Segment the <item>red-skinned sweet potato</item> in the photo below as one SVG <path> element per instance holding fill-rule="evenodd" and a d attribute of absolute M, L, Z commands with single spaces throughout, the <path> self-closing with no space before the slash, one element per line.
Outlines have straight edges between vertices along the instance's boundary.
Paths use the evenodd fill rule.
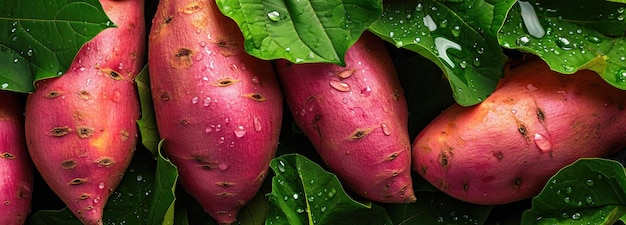
<path fill-rule="evenodd" d="M 43 80 L 36 82 L 36 91 L 28 96 L 26 108 L 26 139 L 33 162 L 46 182 L 76 216 L 86 225 L 102 224 L 102 210 L 109 196 L 119 183 L 131 159 L 137 140 L 137 128 L 136 121 L 139 117 L 139 106 L 134 79 L 144 65 L 145 43 L 145 29 L 143 0 L 124 0 L 118 1 L 100 0 L 104 10 L 117 27 L 104 30 L 82 47 L 68 70 L 62 77 Z"/>
<path fill-rule="evenodd" d="M 243 36 L 235 22 L 220 13 L 215 1 L 171 0 L 162 0 L 158 6 L 149 37 L 149 52 L 148 56 L 152 94 L 160 137 L 165 139 L 164 149 L 166 154 L 178 168 L 182 187 L 194 197 L 219 224 L 229 224 L 235 221 L 238 212 L 256 193 L 267 175 L 269 164 L 277 148 L 282 116 L 282 96 L 271 63 L 248 55 L 243 48 Z"/>
<path fill-rule="evenodd" d="M 276 66 L 286 99 L 295 121 L 303 132 L 311 141 L 323 160 L 345 185 L 348 189 L 365 198 L 379 202 L 407 203 L 415 201 L 410 174 L 410 142 L 407 129 L 408 112 L 405 98 L 396 74 L 395 69 L 382 41 L 372 34 L 366 32 L 347 52 L 345 57 L 346 67 L 326 63 L 306 64 L 292 64 L 284 60 L 277 61 Z"/>
<path fill-rule="evenodd" d="M 9 225 L 23 225 L 30 211 L 33 182 L 33 166 L 27 150 L 24 135 L 24 123 L 23 114 L 24 106 L 18 94 L 4 91 L 0 91 L 0 99 L 2 99 L 2 104 L 0 104 L 0 216 L 0 224 Z"/>
<path fill-rule="evenodd" d="M 455 104 L 446 110 L 435 119 L 418 135 L 413 144 L 413 169 L 434 185 L 451 196 L 466 201 L 479 204 L 504 204 L 524 199 L 537 194 L 551 176 L 561 168 L 582 157 L 602 157 L 626 147 L 626 92 L 610 86 L 595 73 L 590 71 L 580 71 L 572 75 L 563 75 L 552 71 L 539 59 L 519 66 L 507 72 L 494 93 L 479 105 L 464 107 Z"/>

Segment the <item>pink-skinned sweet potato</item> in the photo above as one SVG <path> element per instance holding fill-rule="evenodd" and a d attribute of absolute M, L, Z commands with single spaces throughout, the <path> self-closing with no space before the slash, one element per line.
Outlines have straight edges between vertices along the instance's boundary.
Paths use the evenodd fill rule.
<path fill-rule="evenodd" d="M 145 29 L 143 0 L 100 0 L 104 10 L 117 27 L 106 29 L 84 45 L 78 53 L 67 72 L 61 77 L 36 81 L 36 91 L 28 96 L 26 108 L 26 140 L 32 160 L 45 181 L 76 216 L 86 225 L 102 224 L 102 210 L 109 196 L 119 183 L 132 158 L 137 139 L 137 130 L 136 121 L 139 117 L 139 105 L 134 79 L 144 65 L 145 45 Z"/>
<path fill-rule="evenodd" d="M 295 121 L 314 146 L 324 162 L 340 179 L 348 189 L 363 197 L 373 201 L 393 203 L 406 203 L 415 201 L 410 172 L 410 142 L 407 129 L 408 112 L 405 98 L 393 65 L 382 41 L 370 33 L 364 33 L 360 38 L 347 52 L 345 58 L 346 66 L 342 67 L 334 64 L 323 63 L 307 64 L 293 64 L 284 60 L 276 61 L 276 66 L 286 99 Z"/>
<path fill-rule="evenodd" d="M 492 205 L 510 203 L 537 195 L 550 177 L 563 167 L 580 158 L 606 156 L 626 147 L 626 92 L 610 86 L 595 73 L 590 71 L 580 71 L 572 75 L 564 75 L 551 71 L 546 64 L 538 59 L 519 66 L 507 72 L 492 95 L 480 104 L 469 107 L 463 107 L 457 104 L 451 106 L 430 123 L 416 138 L 413 143 L 413 169 L 435 186 L 452 197 L 472 203 Z"/>
<path fill-rule="evenodd" d="M 270 161 L 276 153 L 282 117 L 282 96 L 271 62 L 258 59 L 247 54 L 243 47 L 243 36 L 236 23 L 220 13 L 214 0 L 162 0 L 158 5 L 149 36 L 149 49 L 148 58 L 152 93 L 159 134 L 165 140 L 164 149 L 166 154 L 178 168 L 182 187 L 200 203 L 205 211 L 221 224 L 229 224 L 235 221 L 239 210 L 255 195 L 266 177 Z"/>
<path fill-rule="evenodd" d="M 0 104 L 0 216 L 0 224 L 7 225 L 23 225 L 31 209 L 31 200 L 33 184 L 33 166 L 27 150 L 24 135 L 24 123 L 23 114 L 24 106 L 18 94 L 4 91 L 0 91 L 0 99 L 2 99 L 2 104 Z"/>

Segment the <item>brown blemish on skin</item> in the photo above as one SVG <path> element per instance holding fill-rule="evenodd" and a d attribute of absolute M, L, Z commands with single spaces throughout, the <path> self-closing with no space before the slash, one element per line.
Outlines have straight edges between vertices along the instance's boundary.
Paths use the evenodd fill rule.
<path fill-rule="evenodd" d="M 64 94 L 63 93 L 62 91 L 54 90 L 49 92 L 48 92 L 45 94 L 44 95 L 45 98 L 47 98 L 51 99 L 56 98 Z"/>
<path fill-rule="evenodd" d="M 395 159 L 400 154 L 396 152 L 394 153 L 393 153 L 389 156 L 388 160 L 390 161 Z"/>
<path fill-rule="evenodd" d="M 130 133 L 126 130 L 121 130 L 120 132 L 121 140 L 123 141 L 127 141 L 130 137 Z"/>
<path fill-rule="evenodd" d="M 219 197 L 224 198 L 230 197 L 234 195 L 233 193 L 227 192 L 224 192 L 217 194 Z"/>
<path fill-rule="evenodd" d="M 393 94 L 393 100 L 396 101 L 400 98 L 400 90 L 396 89 L 394 89 Z"/>
<path fill-rule="evenodd" d="M 79 199 L 81 200 L 85 200 L 91 197 L 91 194 L 85 193 L 83 193 L 79 195 Z"/>
<path fill-rule="evenodd" d="M 164 19 L 163 23 L 164 21 L 164 24 L 168 24 L 172 21 L 173 17 L 174 16 L 168 16 Z"/>
<path fill-rule="evenodd" d="M 78 97 L 83 100 L 87 100 L 91 99 L 91 96 L 89 92 L 85 90 L 83 90 L 78 93 Z"/>
<path fill-rule="evenodd" d="M 363 138 L 370 133 L 373 129 L 370 128 L 362 129 L 357 128 L 349 137 L 348 139 L 351 140 L 358 140 Z"/>
<path fill-rule="evenodd" d="M 183 12 L 186 14 L 192 14 L 200 11 L 203 7 L 202 2 L 194 1 L 192 1 L 184 7 Z"/>
<path fill-rule="evenodd" d="M 194 54 L 192 50 L 187 48 L 180 48 L 175 52 L 174 57 L 170 62 L 170 66 L 174 68 L 181 68 L 186 69 L 190 68 L 193 64 L 193 62 L 192 58 Z"/>
<path fill-rule="evenodd" d="M 253 94 L 249 94 L 243 95 L 246 97 L 259 102 L 262 102 L 266 100 L 264 96 L 258 93 L 251 93 Z"/>
<path fill-rule="evenodd" d="M 111 78 L 114 80 L 122 80 L 123 78 L 120 73 L 111 69 L 107 68 L 99 69 L 102 70 L 100 71 L 106 74 Z"/>
<path fill-rule="evenodd" d="M 239 42 L 228 38 L 229 37 L 219 37 L 216 42 L 212 42 L 214 43 L 218 46 L 220 50 L 220 54 L 226 57 L 228 57 L 234 55 L 237 50 L 239 45 L 240 45 Z"/>
<path fill-rule="evenodd" d="M 517 177 L 514 182 L 514 187 L 517 191 L 518 190 L 522 183 L 522 181 L 521 177 Z"/>
<path fill-rule="evenodd" d="M 66 170 L 72 169 L 76 167 L 77 164 L 75 160 L 69 159 L 70 160 L 66 160 L 61 163 L 61 168 L 65 169 Z"/>
<path fill-rule="evenodd" d="M 216 83 L 212 84 L 212 86 L 221 87 L 226 87 L 234 84 L 238 82 L 239 82 L 239 80 L 228 77 L 224 78 L 222 78 L 217 81 Z"/>
<path fill-rule="evenodd" d="M 101 157 L 94 161 L 94 163 L 99 167 L 107 167 L 107 168 L 112 166 L 115 162 L 112 158 L 108 157 Z"/>
<path fill-rule="evenodd" d="M 56 127 L 49 131 L 48 134 L 48 135 L 58 137 L 64 136 L 73 131 L 72 130 L 72 129 L 66 126 L 62 127 Z"/>
<path fill-rule="evenodd" d="M 217 185 L 223 187 L 230 187 L 234 185 L 234 183 L 233 182 L 229 182 L 223 181 L 221 182 L 216 182 Z"/>
<path fill-rule="evenodd" d="M 463 184 L 463 191 L 466 192 L 469 190 L 469 184 L 466 180 Z"/>
<path fill-rule="evenodd" d="M 168 101 L 170 100 L 170 96 L 169 92 L 163 91 L 160 96 L 160 100 L 163 101 Z"/>
<path fill-rule="evenodd" d="M 545 119 L 545 115 L 541 108 L 537 107 L 536 109 L 536 113 L 537 117 L 541 124 L 544 124 Z"/>
<path fill-rule="evenodd" d="M 263 171 L 256 177 L 258 178 L 256 178 L 254 183 L 256 184 L 260 184 L 264 181 L 266 174 L 266 173 L 267 172 Z"/>
<path fill-rule="evenodd" d="M 68 185 L 77 185 L 82 184 L 86 182 L 86 179 L 82 178 L 76 178 L 72 179 L 69 183 L 68 181 Z"/>
<path fill-rule="evenodd" d="M 180 122 L 180 124 L 185 125 L 186 125 L 190 122 L 186 119 L 182 119 Z"/>
<path fill-rule="evenodd" d="M 527 129 L 525 125 L 520 123 L 519 125 L 518 123 L 518 131 L 527 142 L 530 142 L 530 137 L 528 136 Z"/>
<path fill-rule="evenodd" d="M 438 160 L 439 164 L 441 164 L 444 168 L 448 166 L 448 157 L 446 153 L 445 152 L 441 152 L 439 155 Z"/>
<path fill-rule="evenodd" d="M 501 161 L 503 158 L 503 153 L 500 151 L 496 151 L 491 154 L 499 161 Z"/>
<path fill-rule="evenodd" d="M 77 135 L 81 138 L 88 138 L 92 136 L 93 136 L 94 132 L 95 129 L 91 127 L 81 126 L 82 127 L 77 127 Z"/>
<path fill-rule="evenodd" d="M 16 158 L 15 155 L 12 154 L 8 152 L 4 152 L 6 153 L 2 153 L 0 156 L 1 157 L 5 159 L 12 159 Z"/>

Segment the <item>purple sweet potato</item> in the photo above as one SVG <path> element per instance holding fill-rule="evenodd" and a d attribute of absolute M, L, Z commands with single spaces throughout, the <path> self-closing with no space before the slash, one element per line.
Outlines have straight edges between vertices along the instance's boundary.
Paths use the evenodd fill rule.
<path fill-rule="evenodd" d="M 137 140 L 137 130 L 136 121 L 139 117 L 139 106 L 134 79 L 144 65 L 145 45 L 145 29 L 143 0 L 127 0 L 117 1 L 101 0 L 105 12 L 118 27 L 104 30 L 82 47 L 68 70 L 62 77 L 42 80 L 36 83 L 37 90 L 28 96 L 26 108 L 26 139 L 30 154 L 36 167 L 49 186 L 84 224 L 102 224 L 102 210 L 112 192 L 117 186 L 130 162 Z"/>
<path fill-rule="evenodd" d="M 0 91 L 0 99 L 2 99 L 0 106 L 0 208 L 0 224 L 7 225 L 23 225 L 30 211 L 33 182 L 33 166 L 27 151 L 24 135 L 24 120 L 22 115 L 24 107 L 18 95 L 10 92 Z"/>
<path fill-rule="evenodd" d="M 298 126 L 310 140 L 329 169 L 336 174 L 349 190 L 372 201 L 395 203 L 405 203 L 415 201 L 410 174 L 410 142 L 407 129 L 408 112 L 405 98 L 390 57 L 381 40 L 369 33 L 365 33 L 347 52 L 345 57 L 346 67 L 326 63 L 304 64 L 292 64 L 283 60 L 275 62 L 288 105 Z"/>
<path fill-rule="evenodd" d="M 277 148 L 282 116 L 282 96 L 271 62 L 258 59 L 247 54 L 243 47 L 243 36 L 236 23 L 220 13 L 214 0 L 161 0 L 158 6 L 149 37 L 149 49 L 148 58 L 152 93 L 159 134 L 165 141 L 164 148 L 166 154 L 178 168 L 182 187 L 201 204 L 205 212 L 209 213 L 219 224 L 229 224 L 235 221 L 239 210 L 256 194 L 267 175 L 270 160 L 274 157 Z"/>
<path fill-rule="evenodd" d="M 468 108 L 456 104 L 447 109 L 429 124 L 415 139 L 413 145 L 413 169 L 435 186 L 451 196 L 467 202 L 492 205 L 509 203 L 524 199 L 538 194 L 549 178 L 561 168 L 582 157 L 601 157 L 606 156 L 626 147 L 626 92 L 610 86 L 595 73 L 590 71 L 580 71 L 572 75 L 563 75 L 552 71 L 540 59 L 521 65 L 507 72 L 493 94 L 480 104 Z"/>

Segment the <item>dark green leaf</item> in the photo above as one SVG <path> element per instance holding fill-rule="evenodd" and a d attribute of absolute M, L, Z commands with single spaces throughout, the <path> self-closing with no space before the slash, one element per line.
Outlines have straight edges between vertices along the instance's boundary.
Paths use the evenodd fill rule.
<path fill-rule="evenodd" d="M 156 116 L 154 112 L 148 71 L 148 67 L 146 65 L 135 79 L 138 89 L 141 106 L 141 119 L 136 121 L 140 130 L 142 144 L 156 157 L 157 155 L 160 138 L 157 128 L 156 120 Z"/>
<path fill-rule="evenodd" d="M 347 195 L 336 176 L 323 170 L 319 165 L 298 154 L 287 154 L 274 159 L 269 165 L 276 175 L 272 180 L 272 192 L 268 195 L 270 208 L 267 217 L 266 224 L 287 225 L 312 224 L 370 224 L 375 225 L 392 224 L 386 212 L 382 207 L 368 203 L 361 203 L 354 200 Z"/>
<path fill-rule="evenodd" d="M 612 224 L 626 213 L 626 175 L 621 164 L 613 160 L 599 159 L 581 159 L 564 168 L 551 178 L 540 194 L 532 199 L 532 208 L 523 213 L 522 224 Z"/>
<path fill-rule="evenodd" d="M 156 162 L 157 167 L 154 182 L 154 194 L 152 197 L 147 219 L 147 224 L 164 225 L 169 225 L 174 224 L 175 203 L 176 197 L 175 195 L 176 183 L 178 179 L 178 174 L 177 167 L 162 155 L 161 151 L 163 140 L 158 145 L 158 156 Z"/>
<path fill-rule="evenodd" d="M 371 26 L 370 30 L 399 47 L 403 47 L 415 51 L 434 62 L 443 70 L 451 85 L 454 97 L 459 104 L 467 106 L 479 103 L 492 93 L 503 71 L 505 57 L 496 39 L 495 34 L 503 22 L 507 12 L 515 1 L 511 0 L 501 1 L 443 1 L 429 0 L 415 1 L 391 0 L 385 2 L 383 16 Z"/>
<path fill-rule="evenodd" d="M 0 4 L 0 31 L 0 60 L 0 71 L 5 73 L 0 73 L 0 89 L 6 89 L 21 92 L 32 92 L 34 88 L 32 81 L 61 75 L 68 69 L 76 54 L 83 44 L 91 39 L 105 28 L 114 26 L 103 10 L 98 0 L 59 0 L 53 1 L 31 0 L 3 0 Z M 29 63 L 29 69 L 24 65 Z"/>
<path fill-rule="evenodd" d="M 415 203 L 407 204 L 391 204 L 386 206 L 390 216 L 395 224 L 410 225 L 429 225 L 452 224 L 460 224 L 477 225 L 484 224 L 491 211 L 494 206 L 480 206 L 454 199 L 441 192 L 417 192 L 416 195 L 419 196 Z"/>
<path fill-rule="evenodd" d="M 223 13 L 237 22 L 245 37 L 245 48 L 248 53 L 259 58 L 268 60 L 273 59 L 284 58 L 296 63 L 323 62 L 342 64 L 345 52 L 359 38 L 361 33 L 373 22 L 377 19 L 381 12 L 381 1 L 375 0 L 332 0 L 322 1 L 300 0 L 276 1 L 267 0 L 263 1 L 241 0 L 217 0 L 218 5 Z"/>
<path fill-rule="evenodd" d="M 609 84 L 622 89 L 626 89 L 626 56 L 624 52 L 626 48 L 626 42 L 624 38 L 626 31 L 626 5 L 605 1 L 578 1 L 574 4 L 563 4 L 553 1 L 521 1 L 513 7 L 508 16 L 506 22 L 498 36 L 501 46 L 528 52 L 537 55 L 549 64 L 550 68 L 560 73 L 569 74 L 585 69 L 589 69 L 599 73 Z"/>

